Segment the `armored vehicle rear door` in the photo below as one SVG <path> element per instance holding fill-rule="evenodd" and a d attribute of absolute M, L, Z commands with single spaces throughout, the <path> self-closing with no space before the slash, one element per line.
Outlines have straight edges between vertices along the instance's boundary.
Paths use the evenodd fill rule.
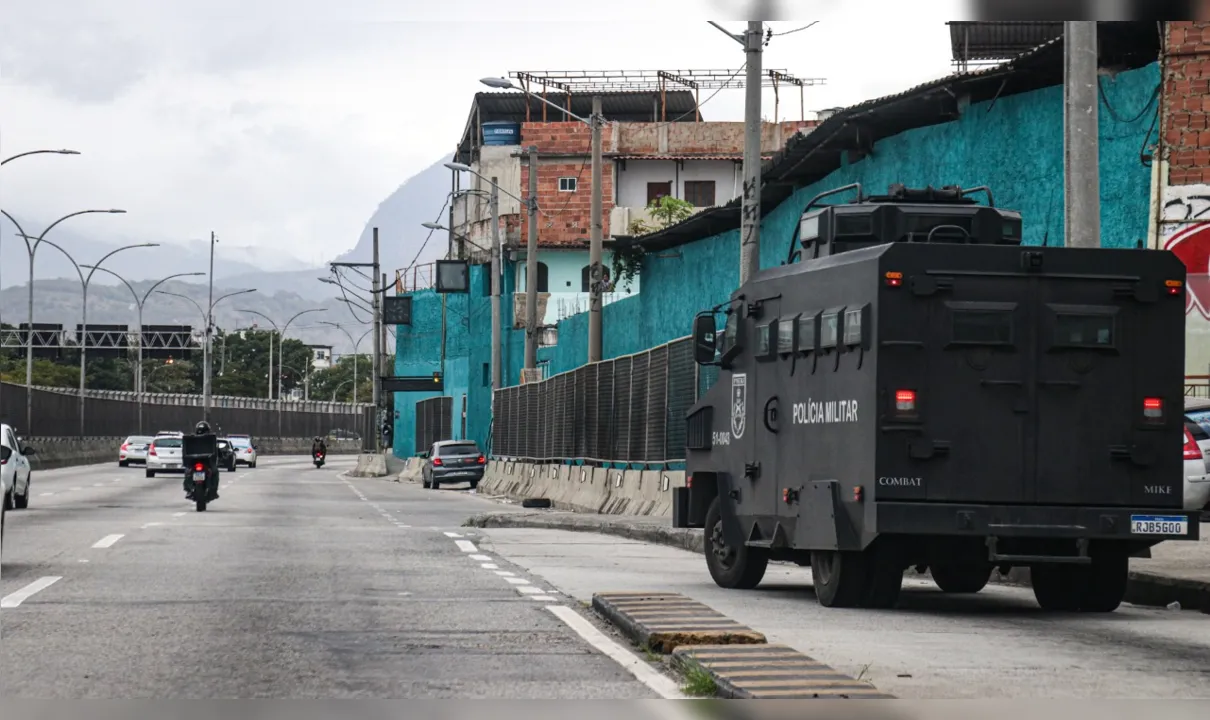
<path fill-rule="evenodd" d="M 1033 461 L 1030 393 L 1033 381 L 1033 337 L 1030 331 L 1032 305 L 1027 284 L 1017 277 L 953 276 L 952 292 L 933 294 L 928 308 L 930 333 L 927 341 L 927 383 L 918 398 L 929 436 L 948 445 L 948 456 L 925 464 L 921 471 L 928 501 L 1010 503 L 1027 502 L 1032 492 Z"/>

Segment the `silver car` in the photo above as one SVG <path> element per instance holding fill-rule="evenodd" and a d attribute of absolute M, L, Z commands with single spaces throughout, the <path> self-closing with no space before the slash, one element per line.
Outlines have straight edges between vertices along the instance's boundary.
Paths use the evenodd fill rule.
<path fill-rule="evenodd" d="M 151 478 L 159 472 L 182 473 L 182 437 L 179 433 L 172 435 L 162 435 L 155 437 L 149 447 L 146 462 L 146 477 Z"/>
<path fill-rule="evenodd" d="M 125 439 L 120 448 L 119 453 L 119 467 L 126 467 L 131 463 L 146 463 L 149 446 L 154 439 L 150 436 L 130 436 Z"/>

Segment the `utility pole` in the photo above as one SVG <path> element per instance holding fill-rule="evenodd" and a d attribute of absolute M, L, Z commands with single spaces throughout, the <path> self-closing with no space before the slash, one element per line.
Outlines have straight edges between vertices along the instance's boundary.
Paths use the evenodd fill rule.
<path fill-rule="evenodd" d="M 381 394 L 382 365 L 381 358 L 381 302 L 379 282 L 380 253 L 378 227 L 373 227 L 372 260 L 373 267 L 372 278 L 373 352 L 373 383 L 372 400 L 378 419 L 377 426 L 381 426 Z M 376 442 L 375 446 L 380 453 L 382 449 L 382 441 L 380 427 L 375 427 Z"/>
<path fill-rule="evenodd" d="M 212 354 L 211 344 L 213 325 L 213 308 L 214 302 L 213 298 L 215 246 L 217 241 L 216 234 L 212 230 L 210 241 L 209 294 L 208 307 L 205 319 L 206 323 L 204 340 L 203 373 L 203 419 L 209 423 L 211 413 L 211 372 Z"/>
<path fill-rule="evenodd" d="M 591 126 L 592 130 L 591 147 L 592 179 L 590 253 L 590 300 L 588 324 L 589 331 L 588 346 L 588 363 L 599 362 L 602 358 L 602 334 L 603 238 L 602 123 L 602 97 L 594 96 L 592 102 Z"/>
<path fill-rule="evenodd" d="M 760 222 L 761 218 L 760 195 L 761 149 L 762 124 L 761 117 L 763 20 L 749 21 L 744 38 L 747 66 L 746 64 L 745 136 L 743 160 L 743 173 L 744 179 L 742 209 L 740 283 L 744 283 L 760 266 Z"/>
<path fill-rule="evenodd" d="M 530 146 L 527 153 L 529 170 L 528 187 L 528 227 L 526 269 L 526 336 L 524 366 L 528 371 L 536 367 L 538 338 L 537 334 L 538 324 L 537 292 L 538 271 L 538 146 Z"/>
<path fill-rule="evenodd" d="M 1064 140 L 1065 216 L 1064 243 L 1067 247 L 1100 248 L 1100 213 L 1098 93 L 1098 42 L 1096 21 L 1064 21 Z"/>
<path fill-rule="evenodd" d="M 499 191 L 497 177 L 492 176 L 491 181 L 490 209 L 492 226 L 491 279 L 492 349 L 491 361 L 492 371 L 492 393 L 502 388 L 502 339 L 501 316 L 501 243 L 499 224 Z"/>

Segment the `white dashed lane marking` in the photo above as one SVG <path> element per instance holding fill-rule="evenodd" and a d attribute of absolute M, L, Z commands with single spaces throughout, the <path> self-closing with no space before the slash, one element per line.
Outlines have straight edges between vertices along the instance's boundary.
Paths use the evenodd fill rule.
<path fill-rule="evenodd" d="M 460 550 L 467 553 L 476 553 L 479 551 L 472 542 L 465 540 L 455 540 L 456 543 Z"/>
<path fill-rule="evenodd" d="M 447 532 L 449 531 L 443 533 L 448 537 L 453 538 L 459 538 L 463 537 L 461 534 L 453 532 Z"/>
<path fill-rule="evenodd" d="M 125 535 L 121 534 L 112 534 L 114 535 L 109 535 L 96 542 L 92 547 L 95 549 L 103 549 L 111 547 Z"/>
<path fill-rule="evenodd" d="M 51 577 L 44 577 L 13 593 L 0 599 L 0 608 L 10 609 L 19 607 L 23 602 L 39 592 L 49 587 L 63 578 L 60 576 L 53 576 Z"/>

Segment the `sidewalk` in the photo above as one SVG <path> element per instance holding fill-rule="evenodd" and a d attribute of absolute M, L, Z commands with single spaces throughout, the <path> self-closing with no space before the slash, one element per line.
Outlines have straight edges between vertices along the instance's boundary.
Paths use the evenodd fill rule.
<path fill-rule="evenodd" d="M 1167 542 L 1153 548 L 1151 559 L 1132 558 L 1127 601 L 1139 605 L 1165 606 L 1178 601 L 1182 609 L 1197 610 L 1210 614 L 1210 525 L 1202 522 L 1199 542 Z M 671 520 L 666 517 L 586 514 L 556 511 L 482 513 L 469 518 L 463 525 L 468 527 L 493 528 L 524 527 L 607 534 L 702 553 L 703 549 L 703 531 L 699 529 L 680 529 L 671 527 Z M 1028 584 L 1028 574 L 1013 573 L 1013 578 L 1003 578 L 994 570 L 991 581 L 1004 584 Z"/>

